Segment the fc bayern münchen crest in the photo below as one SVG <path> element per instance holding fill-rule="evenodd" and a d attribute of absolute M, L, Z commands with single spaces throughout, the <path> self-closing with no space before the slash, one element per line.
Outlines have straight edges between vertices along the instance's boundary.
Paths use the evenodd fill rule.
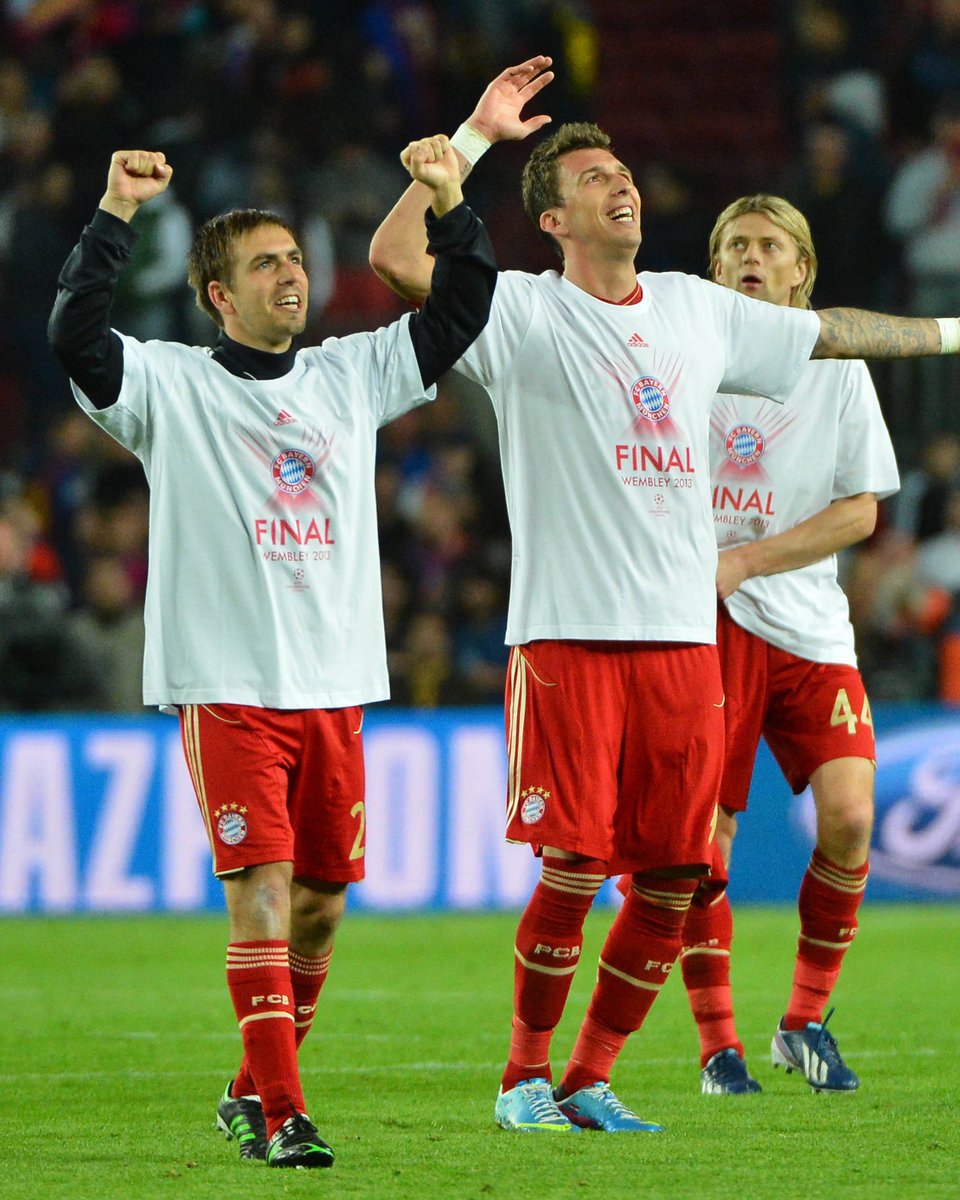
<path fill-rule="evenodd" d="M 634 382 L 631 388 L 631 396 L 640 416 L 648 420 L 656 422 L 660 421 L 667 417 L 670 407 L 669 395 L 661 382 L 653 377 L 641 377 Z"/>
<path fill-rule="evenodd" d="M 247 822 L 239 812 L 228 811 L 221 814 L 217 823 L 217 833 L 221 841 L 228 845 L 235 845 L 243 841 L 247 834 L 248 830 Z"/>
<path fill-rule="evenodd" d="M 290 495 L 300 494 L 309 486 L 315 472 L 314 460 L 302 450 L 294 449 L 285 449 L 277 455 L 272 464 L 272 476 L 278 489 Z"/>
<path fill-rule="evenodd" d="M 731 428 L 726 435 L 725 446 L 728 457 L 738 466 L 745 466 L 753 464 L 759 460 L 765 449 L 765 440 L 761 431 L 755 426 L 743 424 Z"/>
<path fill-rule="evenodd" d="M 546 810 L 546 800 L 550 793 L 539 787 L 530 787 L 521 793 L 522 801 L 520 812 L 521 821 L 525 824 L 535 824 L 542 818 Z"/>

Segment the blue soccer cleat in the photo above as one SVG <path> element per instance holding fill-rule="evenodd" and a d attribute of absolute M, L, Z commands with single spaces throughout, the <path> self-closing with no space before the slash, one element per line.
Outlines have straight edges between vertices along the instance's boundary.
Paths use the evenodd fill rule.
<path fill-rule="evenodd" d="M 599 1081 L 593 1085 L 580 1089 L 568 1096 L 556 1099 L 560 1112 L 576 1126 L 613 1133 L 630 1132 L 661 1132 L 664 1128 L 657 1124 L 643 1121 L 619 1100 L 605 1081 Z"/>
<path fill-rule="evenodd" d="M 788 1074 L 795 1070 L 801 1072 L 814 1092 L 852 1092 L 860 1086 L 860 1079 L 844 1062 L 839 1052 L 836 1040 L 825 1026 L 835 1010 L 831 1009 L 822 1023 L 809 1022 L 803 1030 L 793 1031 L 784 1030 L 782 1019 L 771 1043 L 771 1060 L 774 1067 L 784 1066 Z"/>
<path fill-rule="evenodd" d="M 533 1078 L 521 1082 L 514 1088 L 499 1092 L 495 1108 L 495 1118 L 498 1125 L 507 1130 L 529 1133 L 580 1133 L 580 1129 L 563 1114 L 555 1101 L 550 1083 L 544 1078 Z"/>
<path fill-rule="evenodd" d="M 741 1095 L 758 1093 L 762 1091 L 761 1085 L 751 1076 L 743 1058 L 739 1056 L 734 1048 L 728 1048 L 714 1054 L 701 1071 L 701 1093 L 705 1095 Z"/>

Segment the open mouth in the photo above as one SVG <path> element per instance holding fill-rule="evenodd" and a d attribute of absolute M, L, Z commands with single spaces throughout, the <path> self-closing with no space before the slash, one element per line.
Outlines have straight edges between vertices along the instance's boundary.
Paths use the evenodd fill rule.
<path fill-rule="evenodd" d="M 302 304 L 300 297 L 294 294 L 290 294 L 282 297 L 277 301 L 275 306 L 281 309 L 289 311 L 300 311 Z"/>
<path fill-rule="evenodd" d="M 615 222 L 624 223 L 631 223 L 634 219 L 634 211 L 632 207 L 628 205 L 624 205 L 616 208 L 608 213 L 608 217 Z"/>

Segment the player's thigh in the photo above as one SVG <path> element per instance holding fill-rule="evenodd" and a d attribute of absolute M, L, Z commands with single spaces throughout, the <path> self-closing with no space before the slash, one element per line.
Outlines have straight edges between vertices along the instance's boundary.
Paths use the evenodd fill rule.
<path fill-rule="evenodd" d="M 870 705 L 860 673 L 850 665 L 814 663 L 780 651 L 771 651 L 770 694 L 764 735 L 793 791 L 797 794 L 808 785 L 815 771 L 824 764 L 841 759 L 852 758 L 875 762 L 876 748 Z"/>
<path fill-rule="evenodd" d="M 626 667 L 616 644 L 561 641 L 539 641 L 512 648 L 508 669 L 505 713 L 508 765 L 507 838 L 538 847 L 549 846 L 587 857 L 606 860 L 612 851 L 617 793 L 617 772 L 624 719 Z"/>
<path fill-rule="evenodd" d="M 764 725 L 767 703 L 768 646 L 765 641 L 738 625 L 721 605 L 718 612 L 718 653 L 724 690 L 725 745 L 723 773 L 720 790 L 720 805 L 732 812 L 745 811 L 758 748 Z"/>
<path fill-rule="evenodd" d="M 362 737 L 363 709 L 358 706 L 331 710 L 305 710 L 302 714 L 302 742 L 299 756 L 290 780 L 290 818 L 295 840 L 294 876 L 298 879 L 347 883 L 363 879 L 366 837 L 365 779 Z"/>
<path fill-rule="evenodd" d="M 294 839 L 287 809 L 288 776 L 297 744 L 286 714 L 245 706 L 218 704 L 199 704 L 180 707 L 181 734 L 188 768 L 211 845 L 214 873 L 220 877 L 256 865 L 294 860 Z"/>
<path fill-rule="evenodd" d="M 635 651 L 623 751 L 617 815 L 617 843 L 622 869 L 651 870 L 710 865 L 723 760 L 724 736 L 723 688 L 715 646 L 652 643 Z"/>

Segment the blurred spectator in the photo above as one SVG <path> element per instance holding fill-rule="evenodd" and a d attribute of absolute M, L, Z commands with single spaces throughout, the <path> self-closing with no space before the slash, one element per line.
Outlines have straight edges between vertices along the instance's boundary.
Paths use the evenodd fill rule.
<path fill-rule="evenodd" d="M 69 66 L 59 78 L 52 112 L 53 128 L 52 154 L 72 169 L 75 189 L 72 206 L 67 214 L 69 227 L 75 229 L 90 219 L 103 192 L 101 163 L 109 161 L 115 149 L 129 146 L 139 127 L 139 117 L 132 95 L 123 88 L 120 74 L 112 58 L 106 52 L 87 55 Z"/>
<path fill-rule="evenodd" d="M 140 463 L 128 456 L 102 466 L 94 481 L 87 502 L 77 515 L 77 532 L 86 553 L 91 556 L 104 555 L 114 557 L 122 564 L 137 597 L 142 599 L 146 589 L 149 504 L 148 489 Z M 184 514 L 184 519 L 202 519 L 202 514 Z"/>
<path fill-rule="evenodd" d="M 893 521 L 897 530 L 920 542 L 942 532 L 945 527 L 946 500 L 956 487 L 960 487 L 960 437 L 951 432 L 941 432 L 933 437 L 923 448 L 920 466 L 902 476 L 901 489 L 894 502 Z"/>
<path fill-rule="evenodd" d="M 62 585 L 32 578 L 30 566 L 32 536 L 23 505 L 7 503 L 0 511 L 0 709 L 11 711 L 51 710 L 86 707 L 92 698 L 93 682 L 82 655 L 71 638 L 63 619 L 66 606 L 66 590 Z"/>
<path fill-rule="evenodd" d="M 184 267 L 193 236 L 191 220 L 185 208 L 179 203 L 172 185 L 153 202 L 139 211 L 133 225 L 138 237 L 130 262 L 122 273 L 117 288 L 111 323 L 124 333 L 142 340 L 184 340 L 187 309 L 192 301 L 192 294 L 186 284 Z"/>
<path fill-rule="evenodd" d="M 861 174 L 851 132 L 842 122 L 823 116 L 805 128 L 802 152 L 782 180 L 781 191 L 807 215 L 817 245 L 820 264 L 817 275 L 815 304 L 818 308 L 846 305 L 876 308 L 880 277 L 885 255 L 878 253 L 877 232 L 863 220 L 863 212 L 875 210 L 880 201 L 880 194 L 869 187 Z"/>
<path fill-rule="evenodd" d="M 84 607 L 68 616 L 68 630 L 94 681 L 90 705 L 100 711 L 126 713 L 142 711 L 142 669 L 144 649 L 143 607 L 128 573 L 116 557 L 97 556 L 88 563 L 82 593 Z"/>
<path fill-rule="evenodd" d="M 655 161 L 643 166 L 639 184 L 642 200 L 643 239 L 639 259 L 641 269 L 655 271 L 679 271 L 704 276 L 708 267 L 704 254 L 704 230 L 708 226 L 710 215 L 697 201 L 697 194 L 682 172 L 661 161 Z"/>
<path fill-rule="evenodd" d="M 888 529 L 856 548 L 845 583 L 856 640 L 859 665 L 872 699 L 898 701 L 930 698 L 936 694 L 937 656 L 935 639 L 949 611 L 949 597 L 941 590 L 920 581 L 917 571 L 917 550 L 913 539 L 895 529 Z"/>
<path fill-rule="evenodd" d="M 960 489 L 953 489 L 947 493 L 943 508 L 943 529 L 925 540 L 918 548 L 916 566 L 917 577 L 920 584 L 938 588 L 950 595 L 954 613 L 959 616 L 958 605 L 960 601 Z"/>
<path fill-rule="evenodd" d="M 940 315 L 960 312 L 960 94 L 951 94 L 939 102 L 933 122 L 931 143 L 907 159 L 893 179 L 887 202 L 886 219 L 889 232 L 903 244 L 903 258 L 910 284 L 909 307 L 915 315 Z"/>
<path fill-rule="evenodd" d="M 491 577 L 477 571 L 468 571 L 459 580 L 456 587 L 453 619 L 455 666 L 472 703 L 485 704 L 500 704 L 504 693 L 508 649 L 505 644 L 506 618 L 502 589 Z"/>
<path fill-rule="evenodd" d="M 392 701 L 398 705 L 433 708 L 443 705 L 459 705 L 473 702 L 469 689 L 458 674 L 454 657 L 451 631 L 443 615 L 435 610 L 425 609 L 414 614 L 410 621 L 403 647 L 403 659 L 400 674 L 392 683 Z"/>
<path fill-rule="evenodd" d="M 903 45 L 904 66 L 899 84 L 899 118 L 906 131 L 916 136 L 922 136 L 944 95 L 960 92 L 960 0 L 931 0 L 919 6 L 919 18 Z"/>

